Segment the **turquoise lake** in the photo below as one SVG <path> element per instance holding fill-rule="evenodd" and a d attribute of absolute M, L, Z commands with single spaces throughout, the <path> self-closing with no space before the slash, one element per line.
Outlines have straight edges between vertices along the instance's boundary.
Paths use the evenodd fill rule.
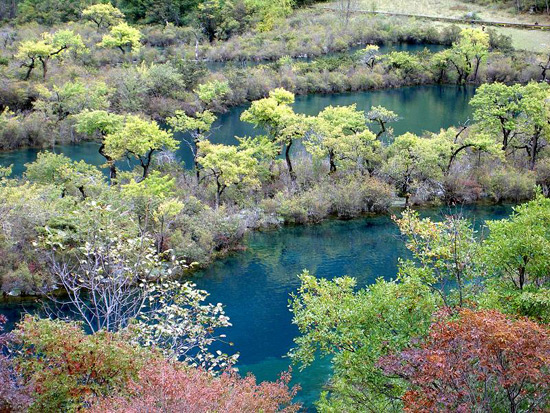
<path fill-rule="evenodd" d="M 476 90 L 472 87 L 459 87 L 451 85 L 431 85 L 365 92 L 346 93 L 325 95 L 317 94 L 297 97 L 294 106 L 296 112 L 315 115 L 328 106 L 356 104 L 358 109 L 367 111 L 372 106 L 381 105 L 394 111 L 400 116 L 400 120 L 392 124 L 395 135 L 411 132 L 419 134 L 425 131 L 436 132 L 443 128 L 462 124 L 471 118 L 472 111 L 468 103 Z M 252 125 L 240 122 L 240 115 L 249 105 L 243 105 L 221 114 L 213 127 L 211 139 L 214 143 L 236 144 L 235 136 L 253 136 L 259 133 Z M 82 160 L 95 165 L 103 165 L 104 159 L 98 152 L 99 144 L 92 142 L 79 143 L 81 144 L 56 146 L 53 150 L 66 155 L 77 161 Z M 24 164 L 35 161 L 39 149 L 33 148 L 0 153 L 0 166 L 14 165 L 14 175 L 21 175 L 24 170 Z M 188 166 L 192 166 L 192 153 L 183 141 L 176 154 L 177 158 Z M 120 167 L 125 167 L 123 162 Z"/>

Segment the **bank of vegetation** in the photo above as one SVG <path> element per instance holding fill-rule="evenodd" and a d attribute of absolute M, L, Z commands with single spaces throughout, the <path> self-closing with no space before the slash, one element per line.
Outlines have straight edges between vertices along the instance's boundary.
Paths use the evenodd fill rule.
<path fill-rule="evenodd" d="M 106 163 L 101 168 L 49 152 L 40 153 L 21 176 L 12 176 L 8 164 L 0 169 L 0 288 L 7 295 L 41 295 L 48 318 L 26 317 L 12 333 L 0 335 L 0 411 L 288 411 L 298 411 L 286 372 L 278 382 L 257 384 L 252 377 L 241 378 L 231 370 L 238 356 L 211 350 L 230 323 L 221 304 L 207 304 L 207 294 L 184 279 L 188 272 L 240 246 L 246 230 L 317 222 L 330 217 L 348 219 L 368 213 L 385 213 L 398 198 L 407 205 L 530 200 L 508 220 L 490 223 L 490 237 L 480 240 L 468 222 L 454 215 L 439 223 L 421 219 L 408 209 L 396 222 L 417 261 L 402 261 L 398 282 L 379 281 L 369 289 L 355 292 L 353 279 L 323 281 L 305 273 L 292 307 L 301 334 L 293 358 L 307 365 L 319 350 L 334 354 L 335 375 L 318 406 L 322 411 L 461 410 L 546 410 L 548 391 L 548 281 L 550 161 L 547 145 L 550 134 L 550 94 L 548 57 L 511 51 L 509 40 L 488 30 L 451 28 L 442 30 L 386 18 L 332 16 L 304 10 L 292 17 L 291 3 L 254 1 L 234 2 L 207 1 L 186 9 L 183 2 L 154 2 L 154 8 L 127 0 L 119 9 L 107 3 L 71 8 L 72 2 L 23 0 L 16 25 L 2 30 L 0 145 L 3 149 L 93 140 Z M 472 122 L 433 133 L 395 135 L 391 126 L 401 115 L 379 105 L 362 112 L 354 106 L 330 106 L 310 117 L 293 111 L 294 93 L 337 92 L 434 83 L 476 84 Z M 257 127 L 257 137 L 239 137 L 239 145 L 216 144 L 208 140 L 217 112 L 251 100 L 240 119 Z M 379 45 L 390 42 L 437 43 L 449 46 L 439 53 L 379 52 Z M 204 60 L 259 60 L 266 64 L 227 67 L 215 72 L 207 71 Z M 193 156 L 192 165 L 182 165 L 173 155 L 180 145 L 188 146 Z M 352 55 L 329 56 L 359 43 L 365 46 Z M 441 376 L 441 372 L 454 371 L 458 376 Z M 437 352 L 440 364 L 430 364 Z M 127 160 L 131 169 L 119 168 Z"/>

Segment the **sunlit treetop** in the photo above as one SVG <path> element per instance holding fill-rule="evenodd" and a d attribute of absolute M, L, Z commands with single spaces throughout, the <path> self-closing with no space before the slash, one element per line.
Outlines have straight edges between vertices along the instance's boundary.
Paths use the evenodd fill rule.
<path fill-rule="evenodd" d="M 96 24 L 98 28 L 107 28 L 120 23 L 124 20 L 124 13 L 109 3 L 105 4 L 99 3 L 101 4 L 94 4 L 83 10 L 82 17 Z"/>
<path fill-rule="evenodd" d="M 141 32 L 136 28 L 129 26 L 127 23 L 123 22 L 110 29 L 109 33 L 104 35 L 101 42 L 97 44 L 99 47 L 112 48 L 118 48 L 124 55 L 127 51 L 134 52 L 138 52 L 141 46 L 140 40 L 142 36 Z"/>

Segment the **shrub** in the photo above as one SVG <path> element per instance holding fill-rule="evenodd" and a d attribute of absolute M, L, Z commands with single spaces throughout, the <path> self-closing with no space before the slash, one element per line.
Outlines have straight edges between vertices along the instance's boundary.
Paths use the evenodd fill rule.
<path fill-rule="evenodd" d="M 140 371 L 137 379 L 131 381 L 128 387 L 129 395 L 117 395 L 99 399 L 90 410 L 93 413 L 132 413 L 147 412 L 151 413 L 174 412 L 200 413 L 205 412 L 248 413 L 262 412 L 267 413 L 281 412 L 288 413 L 297 412 L 300 406 L 291 402 L 298 388 L 288 389 L 290 374 L 283 374 L 278 381 L 257 384 L 253 376 L 241 378 L 236 373 L 225 373 L 218 377 L 214 377 L 202 370 L 187 368 L 181 364 L 159 360 L 144 366 Z"/>
<path fill-rule="evenodd" d="M 137 375 L 145 360 L 143 351 L 134 347 L 122 336 L 103 331 L 92 335 L 86 334 L 79 324 L 66 322 L 59 320 L 55 321 L 27 316 L 14 332 L 14 339 L 20 346 L 14 361 L 16 370 L 22 377 L 25 384 L 34 384 L 34 399 L 29 411 L 43 412 L 76 411 L 88 406 L 93 397 L 104 396 L 111 392 L 123 389 L 128 381 Z"/>
<path fill-rule="evenodd" d="M 536 405 L 542 412 L 549 408 L 550 382 L 550 333 L 546 327 L 524 319 L 514 320 L 496 311 L 482 311 L 462 310 L 458 319 L 441 319 L 432 325 L 428 337 L 419 348 L 408 349 L 399 354 L 383 358 L 380 364 L 388 374 L 394 374 L 408 379 L 410 387 L 402 398 L 405 410 L 411 412 L 440 411 L 525 411 Z"/>

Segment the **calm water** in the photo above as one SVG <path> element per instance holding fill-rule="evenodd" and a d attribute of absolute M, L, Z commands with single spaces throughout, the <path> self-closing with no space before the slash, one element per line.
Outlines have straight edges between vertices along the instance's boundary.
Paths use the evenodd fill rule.
<path fill-rule="evenodd" d="M 234 349 L 240 352 L 240 371 L 253 373 L 261 380 L 275 380 L 279 372 L 288 368 L 290 362 L 285 356 L 293 345 L 293 339 L 297 334 L 297 328 L 291 324 L 292 315 L 287 307 L 290 294 L 300 285 L 297 276 L 304 268 L 319 277 L 331 278 L 346 275 L 356 277 L 359 288 L 373 283 L 378 277 L 391 278 L 396 276 L 398 259 L 409 256 L 396 226 L 387 215 L 348 221 L 329 221 L 313 226 L 286 227 L 276 231 L 251 233 L 246 240 L 247 249 L 215 263 L 196 277 L 197 286 L 208 291 L 212 302 L 222 302 L 234 326 L 227 332 L 228 340 L 234 343 Z M 301 385 L 300 400 L 309 406 L 315 401 L 330 373 L 329 360 L 322 360 L 301 372 L 295 367 L 293 372 L 294 382 Z M 464 215 L 474 220 L 476 227 L 480 229 L 486 219 L 499 219 L 509 216 L 511 206 L 468 206 L 461 209 Z M 422 210 L 422 214 L 438 219 L 450 211 L 444 208 Z"/>
<path fill-rule="evenodd" d="M 292 316 L 287 307 L 290 294 L 300 285 L 297 276 L 304 268 L 320 277 L 332 278 L 337 276 L 348 275 L 357 278 L 359 288 L 371 284 L 379 277 L 392 278 L 396 275 L 398 258 L 409 256 L 396 227 L 388 216 L 379 216 L 347 221 L 328 221 L 319 225 L 288 227 L 272 231 L 250 233 L 245 241 L 247 249 L 218 261 L 194 277 L 199 288 L 207 290 L 210 294 L 209 301 L 223 303 L 234 327 L 225 329 L 228 341 L 234 343 L 233 347 L 224 346 L 223 350 L 240 353 L 239 368 L 242 373 L 253 372 L 259 380 L 275 380 L 281 371 L 288 369 L 290 362 L 285 356 L 292 346 L 298 329 L 290 323 Z M 301 372 L 294 368 L 294 383 L 299 383 L 302 388 L 298 398 L 308 407 L 316 400 L 330 373 L 329 360 L 322 360 Z M 507 216 L 512 209 L 508 206 L 469 206 L 462 209 L 464 215 L 475 220 L 476 227 L 480 228 L 486 219 L 499 219 Z M 22 309 L 21 304 L 9 304 L 0 302 L 0 311 L 12 320 L 19 318 Z M 421 210 L 422 214 L 438 219 L 450 211 L 446 208 Z"/>
<path fill-rule="evenodd" d="M 397 113 L 402 118 L 392 125 L 397 136 L 408 131 L 419 134 L 425 131 L 435 132 L 442 128 L 460 124 L 468 119 L 472 113 L 468 103 L 474 93 L 474 87 L 460 87 L 448 85 L 430 85 L 368 92 L 346 93 L 341 94 L 297 96 L 294 106 L 296 112 L 315 115 L 328 105 L 348 105 L 356 103 L 359 110 L 367 110 L 374 105 L 382 105 Z M 220 115 L 214 127 L 211 139 L 214 143 L 236 144 L 235 136 L 252 136 L 260 133 L 250 125 L 240 121 L 240 115 L 248 106 L 233 107 L 229 112 Z M 101 165 L 104 161 L 97 151 L 99 146 L 95 143 L 89 142 L 81 144 L 57 146 L 54 151 L 63 153 L 75 160 L 84 160 L 90 164 Z M 0 153 L 0 166 L 14 165 L 14 175 L 21 175 L 24 170 L 24 164 L 35 160 L 38 149 L 24 149 L 11 152 Z M 187 165 L 192 165 L 192 155 L 186 144 L 182 143 L 177 153 L 178 158 Z"/>

